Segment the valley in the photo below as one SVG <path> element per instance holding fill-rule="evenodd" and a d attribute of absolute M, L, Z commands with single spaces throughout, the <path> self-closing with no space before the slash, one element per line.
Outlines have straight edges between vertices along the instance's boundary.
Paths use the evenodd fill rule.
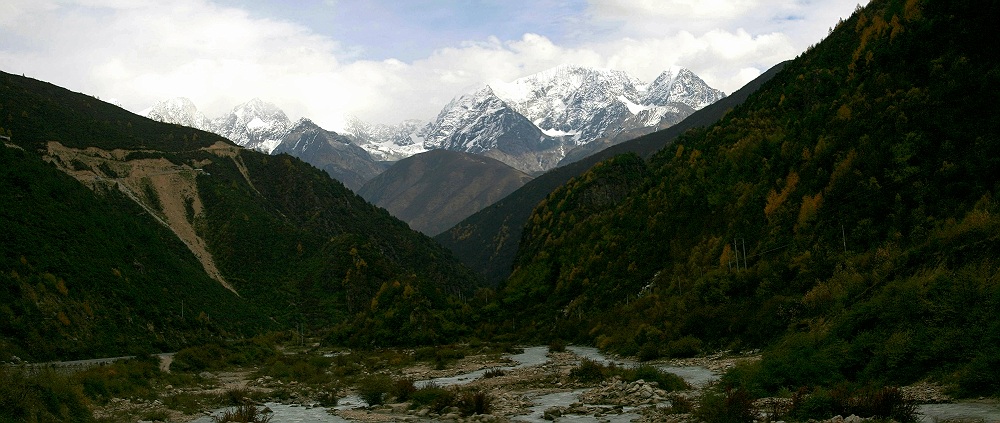
<path fill-rule="evenodd" d="M 873 0 L 833 26 L 824 39 L 728 96 L 698 84 L 693 73 L 673 67 L 649 85 L 621 72 L 565 64 L 509 83 L 496 82 L 454 99 L 432 123 L 383 127 L 353 122 L 370 135 L 338 134 L 303 118 L 294 123 L 275 105 L 255 99 L 210 122 L 180 101 L 178 124 L 153 120 L 96 98 L 26 76 L 0 71 L 0 349 L 0 422 L 112 422 L 201 420 L 264 421 L 283 412 L 338 421 L 669 421 L 706 423 L 996 421 L 1000 381 L 1000 182 L 1000 106 L 988 94 L 1000 85 L 1000 65 L 986 38 L 1000 9 L 996 1 Z M 135 356 L 71 373 L 19 368 L 19 364 Z"/>

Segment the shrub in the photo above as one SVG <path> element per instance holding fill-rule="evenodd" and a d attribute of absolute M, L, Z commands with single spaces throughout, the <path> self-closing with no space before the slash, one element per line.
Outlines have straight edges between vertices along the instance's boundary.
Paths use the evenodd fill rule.
<path fill-rule="evenodd" d="M 374 406 L 383 404 L 386 399 L 386 395 L 392 388 L 393 382 L 387 375 L 372 375 L 361 380 L 358 385 L 358 393 L 361 399 L 366 402 L 369 406 Z"/>
<path fill-rule="evenodd" d="M 643 365 L 633 368 L 619 370 L 620 374 L 623 379 L 630 382 L 642 379 L 647 382 L 656 382 L 659 388 L 668 391 L 672 391 L 688 389 L 688 384 L 680 377 L 672 373 L 667 372 L 650 365 Z"/>
<path fill-rule="evenodd" d="M 806 388 L 799 389 L 793 396 L 791 415 L 801 419 L 825 419 L 837 415 L 856 415 L 860 417 L 882 419 L 890 419 L 900 422 L 911 422 L 916 421 L 916 411 L 915 404 L 904 398 L 900 389 L 893 387 L 870 388 L 861 390 L 853 390 L 847 385 L 842 384 L 832 389 L 817 388 L 810 393 Z"/>
<path fill-rule="evenodd" d="M 506 373 L 503 369 L 499 368 L 491 368 L 484 372 L 483 377 L 484 378 L 491 378 L 504 376 Z"/>
<path fill-rule="evenodd" d="M 668 342 L 666 349 L 666 355 L 675 358 L 686 358 L 693 357 L 701 353 L 702 349 L 702 341 L 699 339 L 691 336 L 687 336 L 676 340 Z"/>
<path fill-rule="evenodd" d="M 73 383 L 65 377 L 50 371 L 45 371 L 32 375 L 27 375 L 19 370 L 5 368 L 0 365 L 0 401 L 0 421 L 22 422 L 20 421 L 46 421 L 86 422 L 94 419 L 87 405 L 87 401 L 79 385 Z"/>
<path fill-rule="evenodd" d="M 489 414 L 492 407 L 492 399 L 487 393 L 477 390 L 469 390 L 462 392 L 456 405 L 463 416 L 469 416 L 477 414 Z"/>
<path fill-rule="evenodd" d="M 141 420 L 146 421 L 159 421 L 166 422 L 170 417 L 170 413 L 166 409 L 158 408 L 159 409 L 150 410 L 144 413 L 143 414 Z"/>
<path fill-rule="evenodd" d="M 711 390 L 706 390 L 701 397 L 700 404 L 694 413 L 695 417 L 707 423 L 753 423 L 756 415 L 756 411 L 753 405 L 754 400 L 747 391 L 740 388 L 727 388 L 722 392 Z"/>
<path fill-rule="evenodd" d="M 412 404 L 418 407 L 425 406 L 429 407 L 432 411 L 440 413 L 440 412 L 454 403 L 454 392 L 450 390 L 442 388 L 434 384 L 430 384 L 422 388 L 416 390 L 411 396 L 411 400 Z"/>
<path fill-rule="evenodd" d="M 330 389 L 322 392 L 317 395 L 317 399 L 320 405 L 326 407 L 334 407 L 338 405 L 339 399 L 336 389 Z"/>
<path fill-rule="evenodd" d="M 898 387 L 885 387 L 863 391 L 852 397 L 850 414 L 854 414 L 864 417 L 872 417 L 880 419 L 889 419 L 901 422 L 916 422 L 916 407 L 914 403 L 906 399 Z"/>
<path fill-rule="evenodd" d="M 300 354 L 272 356 L 262 367 L 257 374 L 270 376 L 277 379 L 309 384 L 325 384 L 333 382 L 333 376 L 329 371 L 333 359 L 311 354 Z"/>
<path fill-rule="evenodd" d="M 639 349 L 638 354 L 638 359 L 641 361 L 648 361 L 657 359 L 661 356 L 661 352 L 659 347 L 656 343 L 652 342 L 648 342 Z"/>
<path fill-rule="evenodd" d="M 168 408 L 190 414 L 196 413 L 206 408 L 210 402 L 208 397 L 204 394 L 197 394 L 189 392 L 180 393 L 163 397 L 163 404 Z"/>
<path fill-rule="evenodd" d="M 570 376 L 579 381 L 585 383 L 590 383 L 599 382 L 605 379 L 605 366 L 593 360 L 587 359 L 583 359 L 579 365 L 570 371 Z"/>
<path fill-rule="evenodd" d="M 565 352 L 566 348 L 566 342 L 558 339 L 551 342 L 548 347 L 548 352 Z"/>
<path fill-rule="evenodd" d="M 278 356 L 277 350 L 270 344 L 271 340 L 264 338 L 255 338 L 250 340 L 231 343 L 214 343 L 198 346 L 185 348 L 177 352 L 174 357 L 171 366 L 171 370 L 196 372 L 226 369 L 233 366 L 239 366 L 262 363 L 269 359 Z"/>
<path fill-rule="evenodd" d="M 171 370 L 186 372 L 199 372 L 212 369 L 222 369 L 225 365 L 224 359 L 225 353 L 221 345 L 213 343 L 201 346 L 184 348 L 176 353 L 171 364 Z"/>
<path fill-rule="evenodd" d="M 139 397 L 149 399 L 155 398 L 156 394 L 152 386 L 152 381 L 159 378 L 162 374 L 158 366 L 158 361 L 145 359 L 132 359 L 113 363 L 109 365 L 90 368 L 72 376 L 71 380 L 81 386 L 85 395 L 98 402 L 105 403 L 113 397 Z"/>
<path fill-rule="evenodd" d="M 570 370 L 570 376 L 580 382 L 587 383 L 599 382 L 613 376 L 619 376 L 624 380 L 630 382 L 636 381 L 641 379 L 647 382 L 656 382 L 659 388 L 668 391 L 683 390 L 690 386 L 680 377 L 672 373 L 666 372 L 650 365 L 644 365 L 632 368 L 619 367 L 614 365 L 606 366 L 589 359 L 584 359 L 578 366 Z"/>
<path fill-rule="evenodd" d="M 232 406 L 246 404 L 253 394 L 248 388 L 242 387 L 244 388 L 231 388 L 224 391 L 219 397 L 220 404 Z"/>
<path fill-rule="evenodd" d="M 413 393 L 417 390 L 412 379 L 406 378 L 394 380 L 390 391 L 391 395 L 395 397 L 397 401 L 402 402 L 408 401 Z"/>
<path fill-rule="evenodd" d="M 693 402 L 686 397 L 676 394 L 672 394 L 668 397 L 671 405 L 668 411 L 669 414 L 686 414 L 691 413 L 695 410 Z"/>
<path fill-rule="evenodd" d="M 225 411 L 222 416 L 213 418 L 217 423 L 226 422 L 255 423 L 269 423 L 273 415 L 269 413 L 265 413 L 258 409 L 255 405 L 245 404 Z"/>
<path fill-rule="evenodd" d="M 958 386 L 958 395 L 963 397 L 978 396 L 1000 393 L 1000 374 L 997 370 L 1000 366 L 1000 354 L 994 355 L 989 354 L 991 351 L 981 353 L 975 358 L 959 372 L 957 384 Z"/>

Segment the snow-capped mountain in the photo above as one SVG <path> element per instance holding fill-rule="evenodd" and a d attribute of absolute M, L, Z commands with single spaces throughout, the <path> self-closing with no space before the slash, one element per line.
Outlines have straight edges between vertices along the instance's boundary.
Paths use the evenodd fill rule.
<path fill-rule="evenodd" d="M 282 141 L 282 137 L 292 128 L 292 122 L 282 110 L 272 103 L 265 102 L 257 97 L 245 103 L 237 106 L 227 115 L 212 120 L 212 131 L 229 139 L 243 147 L 269 153 Z"/>
<path fill-rule="evenodd" d="M 323 129 L 308 119 L 303 118 L 293 124 L 282 110 L 275 105 L 256 98 L 234 108 L 230 113 L 211 120 L 207 119 L 188 98 L 176 98 L 159 102 L 140 113 L 151 119 L 193 127 L 221 135 L 244 147 L 270 154 L 289 153 L 323 170 L 352 190 L 357 190 L 367 181 L 381 173 L 385 167 L 383 158 L 374 158 L 364 149 L 355 144 L 354 138 Z"/>
<path fill-rule="evenodd" d="M 397 161 L 426 151 L 422 138 L 416 135 L 419 129 L 424 126 L 426 122 L 415 120 L 408 120 L 396 125 L 378 124 L 365 122 L 355 117 L 349 117 L 344 132 L 351 135 L 357 145 L 363 148 L 375 158 L 381 161 Z"/>
<path fill-rule="evenodd" d="M 662 72 L 648 88 L 643 104 L 654 106 L 665 106 L 671 103 L 682 103 L 694 109 L 698 110 L 719 100 L 725 96 L 722 92 L 711 87 L 691 71 L 684 68 L 675 68 Z"/>
<path fill-rule="evenodd" d="M 544 132 L 550 135 L 572 135 L 576 144 L 584 144 L 603 135 L 613 128 L 618 117 L 628 112 L 624 99 L 637 103 L 645 87 L 642 82 L 622 71 L 564 65 L 507 83 L 496 83 L 491 85 L 495 93 L 517 111 L 529 119 Z"/>
<path fill-rule="evenodd" d="M 646 84 L 622 71 L 571 66 L 561 66 L 507 83 L 496 83 L 452 101 L 433 122 L 418 132 L 424 139 L 424 146 L 429 149 L 440 148 L 489 155 L 527 173 L 549 170 L 557 165 L 567 152 L 599 140 L 613 139 L 621 135 L 653 130 L 675 124 L 698 109 L 724 97 L 723 93 L 710 87 L 688 69 L 676 68 L 664 72 L 651 84 Z M 521 115 L 522 120 L 511 115 Z M 529 130 L 532 125 L 537 131 Z"/>
<path fill-rule="evenodd" d="M 192 101 L 185 97 L 180 97 L 158 102 L 151 107 L 139 113 L 140 114 L 154 120 L 186 126 L 207 131 L 212 131 L 211 121 L 205 115 L 200 112 Z"/>
<path fill-rule="evenodd" d="M 460 97 L 447 105 L 433 122 L 424 127 L 419 133 L 426 149 L 445 149 L 483 155 L 494 158 L 526 173 L 544 171 L 554 166 L 561 158 L 567 142 L 565 138 L 546 135 L 538 127 L 499 98 L 489 86 L 474 93 Z"/>
<path fill-rule="evenodd" d="M 352 190 L 357 191 L 365 183 L 381 173 L 385 168 L 365 150 L 354 144 L 352 138 L 323 129 L 309 119 L 302 118 L 286 132 L 277 146 L 272 150 L 271 154 L 287 153 L 320 168 Z"/>
<path fill-rule="evenodd" d="M 458 97 L 446 106 L 433 122 L 406 121 L 397 125 L 373 124 L 354 118 L 349 120 L 342 134 L 331 133 L 363 149 L 376 161 L 391 162 L 432 149 L 445 149 L 490 156 L 528 174 L 552 169 L 573 150 L 586 154 L 638 135 L 673 125 L 697 110 L 722 98 L 725 94 L 711 87 L 689 70 L 677 67 L 665 71 L 649 85 L 622 71 L 574 66 L 560 66 L 507 83 L 494 83 L 478 91 Z M 205 129 L 224 136 L 244 147 L 272 153 L 280 143 L 290 141 L 286 138 L 294 126 L 284 112 L 275 105 L 255 99 L 236 107 L 227 115 L 208 121 L 188 99 L 175 99 L 158 103 L 142 113 L 154 119 Z M 338 160 L 328 153 L 307 158 L 292 145 L 284 150 L 322 168 Z M 344 144 L 330 151 L 353 155 Z M 358 175 L 367 174 L 368 170 L 360 169 Z"/>

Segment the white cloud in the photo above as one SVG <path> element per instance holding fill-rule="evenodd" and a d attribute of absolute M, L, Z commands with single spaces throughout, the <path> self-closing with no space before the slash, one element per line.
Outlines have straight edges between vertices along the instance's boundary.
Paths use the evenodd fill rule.
<path fill-rule="evenodd" d="M 216 6 L 208 0 L 147 1 L 93 0 L 47 2 L 35 0 L 7 0 L 0 7 L 0 63 L 7 72 L 22 73 L 82 92 L 120 100 L 127 109 L 139 111 L 164 98 L 189 96 L 208 116 L 216 116 L 255 96 L 277 103 L 293 118 L 308 116 L 324 127 L 338 130 L 346 114 L 355 114 L 364 119 L 390 123 L 409 118 L 431 119 L 451 99 L 495 81 L 508 81 L 564 63 L 621 69 L 649 82 L 670 65 L 688 66 L 712 85 L 730 93 L 778 61 L 791 58 L 825 33 L 838 16 L 846 16 L 854 6 L 804 3 L 774 0 L 662 0 L 594 1 L 583 16 L 572 20 L 575 34 L 556 44 L 552 38 L 527 31 L 520 38 L 468 40 L 437 48 L 427 57 L 406 63 L 395 59 L 354 61 L 357 46 L 345 46 L 310 28 L 286 21 L 256 17 L 244 10 Z M 803 44 L 804 28 L 817 32 Z"/>

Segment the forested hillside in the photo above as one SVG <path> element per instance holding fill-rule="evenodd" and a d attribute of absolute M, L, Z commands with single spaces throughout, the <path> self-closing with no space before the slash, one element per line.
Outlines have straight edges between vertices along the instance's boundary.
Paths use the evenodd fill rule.
<path fill-rule="evenodd" d="M 0 337 L 4 353 L 30 360 L 87 357 L 172 349 L 204 341 L 299 326 L 343 343 L 386 345 L 434 342 L 464 329 L 442 315 L 451 295 L 473 292 L 478 283 L 474 275 L 454 260 L 448 251 L 362 199 L 319 170 L 287 155 L 269 156 L 242 149 L 216 135 L 194 129 L 151 121 L 96 99 L 24 77 L 0 73 L 0 126 L 6 139 L 0 153 L 0 225 L 2 229 Z M 404 292 L 408 301 L 383 300 Z M 378 329 L 392 327 L 390 337 Z"/>
<path fill-rule="evenodd" d="M 734 93 L 697 111 L 679 123 L 663 130 L 625 142 L 608 146 L 611 140 L 598 140 L 587 145 L 595 145 L 593 154 L 544 173 L 502 199 L 463 220 L 445 232 L 433 238 L 454 252 L 457 258 L 484 277 L 490 286 L 496 286 L 510 276 L 522 231 L 530 216 L 533 208 L 550 193 L 573 178 L 582 174 L 598 163 L 616 155 L 631 152 L 647 158 L 673 141 L 679 135 L 692 128 L 713 124 L 720 119 L 730 110 L 745 101 L 747 97 L 777 73 L 785 64 L 779 63 Z"/>
<path fill-rule="evenodd" d="M 990 94 L 1000 83 L 1000 68 L 987 35 L 1000 8 L 997 1 L 875 0 L 835 27 L 827 39 L 807 51 L 715 126 L 689 132 L 645 163 L 636 156 L 618 156 L 559 188 L 534 210 L 518 251 L 513 275 L 500 289 L 501 299 L 489 328 L 520 327 L 542 337 L 561 337 L 647 358 L 688 355 L 710 350 L 766 348 L 763 362 L 743 371 L 740 383 L 760 392 L 850 381 L 907 384 L 928 376 L 955 383 L 965 392 L 998 392 L 1000 379 L 995 371 L 1000 361 L 1000 287 L 998 280 L 1000 189 L 994 176 L 1000 173 L 1000 109 Z"/>

